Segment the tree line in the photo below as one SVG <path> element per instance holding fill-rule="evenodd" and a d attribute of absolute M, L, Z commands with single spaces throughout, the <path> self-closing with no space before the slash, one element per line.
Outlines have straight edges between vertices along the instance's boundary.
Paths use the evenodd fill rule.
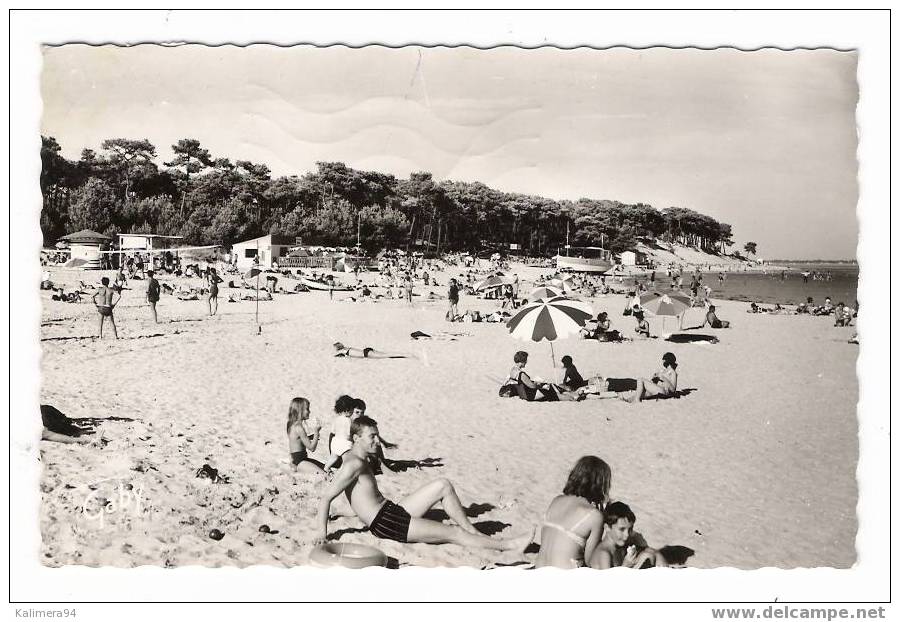
<path fill-rule="evenodd" d="M 358 233 L 362 247 L 371 252 L 386 247 L 477 251 L 488 245 L 518 244 L 523 254 L 552 255 L 566 242 L 567 226 L 572 246 L 601 246 L 617 253 L 634 247 L 638 237 L 658 238 L 720 253 L 733 244 L 731 226 L 686 208 L 670 207 L 660 211 L 649 205 L 583 198 L 573 201 L 500 191 L 478 182 L 435 181 L 429 172 L 413 172 L 407 180 L 379 172 L 353 169 L 340 162 L 317 162 L 315 171 L 275 178 L 266 164 L 213 156 L 197 139 L 182 139 L 172 146 L 173 159 L 160 163 L 155 146 L 148 141 L 117 138 L 102 141 L 100 153 L 84 148 L 78 161 L 64 158 L 54 137 L 41 136 L 43 210 L 40 222 L 45 244 L 52 244 L 62 235 L 87 228 L 112 236 L 118 233 L 153 233 L 182 236 L 187 244 L 227 244 L 271 233 L 301 238 L 305 244 L 355 246 Z"/>

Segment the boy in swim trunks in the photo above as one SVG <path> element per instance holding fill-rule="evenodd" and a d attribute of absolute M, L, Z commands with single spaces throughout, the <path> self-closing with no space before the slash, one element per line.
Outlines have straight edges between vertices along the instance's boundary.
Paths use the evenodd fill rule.
<path fill-rule="evenodd" d="M 446 479 L 438 479 L 420 488 L 397 503 L 384 499 L 369 465 L 369 457 L 376 454 L 378 446 L 378 431 L 376 421 L 361 415 L 351 425 L 352 448 L 344 456 L 343 465 L 320 499 L 317 517 L 320 532 L 315 544 L 324 543 L 328 536 L 328 520 L 331 503 L 343 492 L 354 511 L 376 537 L 402 542 L 439 544 L 446 543 L 497 550 L 524 550 L 532 540 L 533 530 L 524 536 L 506 540 L 492 538 L 479 533 L 468 519 L 453 485 Z M 449 525 L 421 517 L 438 502 L 456 525 Z"/>
<path fill-rule="evenodd" d="M 114 319 L 113 312 L 114 307 L 121 299 L 121 293 L 117 292 L 109 286 L 109 278 L 104 276 L 101 280 L 101 286 L 92 298 L 100 316 L 99 337 L 103 339 L 103 327 L 106 318 L 109 318 L 115 338 L 117 339 L 117 331 Z M 97 301 L 100 296 L 100 302 Z M 117 294 L 118 298 L 114 299 Z"/>
<path fill-rule="evenodd" d="M 656 550 L 646 547 L 639 551 L 639 546 L 632 541 L 633 529 L 636 519 L 634 514 L 627 504 L 620 502 L 608 503 L 604 510 L 604 534 L 601 541 L 594 550 L 589 561 L 590 567 L 596 569 L 604 569 L 616 567 L 639 568 L 657 566 L 663 567 L 667 565 L 662 556 L 658 554 Z"/>

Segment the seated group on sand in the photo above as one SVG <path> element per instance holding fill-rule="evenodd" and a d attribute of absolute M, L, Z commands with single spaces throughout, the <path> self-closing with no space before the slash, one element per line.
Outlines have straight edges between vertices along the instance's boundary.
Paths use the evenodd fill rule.
<path fill-rule="evenodd" d="M 375 537 L 403 543 L 456 544 L 468 547 L 505 551 L 525 551 L 533 541 L 537 530 L 532 529 L 512 538 L 495 538 L 480 533 L 470 520 L 453 484 L 447 478 L 439 478 L 426 484 L 395 502 L 383 497 L 376 479 L 377 465 L 383 461 L 378 423 L 364 414 L 364 403 L 348 396 L 341 396 L 335 406 L 341 424 L 336 428 L 329 463 L 334 463 L 334 452 L 341 451 L 340 466 L 326 486 L 318 503 L 316 544 L 325 543 L 329 534 L 328 526 L 333 502 L 343 494 L 353 511 Z M 541 529 L 540 551 L 535 566 L 608 568 L 618 566 L 637 568 L 668 565 L 667 561 L 633 533 L 635 515 L 623 502 L 609 502 L 610 468 L 604 461 L 594 456 L 585 456 L 576 463 L 560 496 L 551 502 Z M 320 425 L 309 423 L 310 405 L 306 398 L 295 398 L 290 405 L 287 428 L 292 462 L 295 468 L 321 472 L 329 466 L 311 460 L 306 452 L 314 450 L 319 440 Z M 454 524 L 449 524 L 423 517 L 438 504 Z M 349 439 L 341 438 L 346 424 Z"/>
<path fill-rule="evenodd" d="M 589 396 L 600 397 L 616 397 L 631 402 L 638 402 L 650 398 L 665 398 L 677 395 L 677 361 L 675 355 L 669 351 L 662 356 L 662 367 L 648 378 L 637 378 L 633 384 L 633 393 L 629 393 L 632 389 L 631 383 L 625 383 L 624 387 L 612 379 L 597 375 L 585 379 L 575 366 L 572 357 L 567 355 L 562 357 L 559 383 L 554 383 L 534 380 L 524 369 L 528 360 L 527 352 L 519 351 L 513 356 L 514 364 L 499 391 L 499 397 L 517 397 L 526 401 L 579 401 Z"/>

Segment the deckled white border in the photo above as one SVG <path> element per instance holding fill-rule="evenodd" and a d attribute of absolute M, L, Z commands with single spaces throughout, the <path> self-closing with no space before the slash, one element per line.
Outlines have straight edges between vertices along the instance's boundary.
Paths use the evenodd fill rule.
<path fill-rule="evenodd" d="M 195 13 L 157 11 L 137 13 L 16 13 L 11 16 L 11 170 L 10 293 L 12 300 L 10 359 L 12 451 L 11 514 L 12 600 L 189 600 L 193 599 L 294 600 L 580 600 L 646 601 L 651 600 L 780 601 L 875 601 L 888 599 L 888 340 L 885 333 L 888 327 L 889 167 L 888 97 L 889 14 L 882 12 L 762 12 L 476 13 L 389 13 L 351 14 Z M 662 573 L 593 572 L 428 570 L 353 573 L 259 567 L 251 569 L 47 569 L 39 564 L 38 498 L 35 422 L 37 408 L 39 355 L 37 298 L 33 294 L 38 279 L 39 213 L 40 44 L 68 41 L 103 42 L 169 41 L 382 44 L 445 43 L 542 45 L 679 45 L 757 47 L 822 46 L 859 49 L 860 205 L 861 320 L 859 509 L 858 564 L 853 570 L 780 571 L 690 570 Z M 351 614 L 367 618 L 398 615 L 443 619 L 463 613 L 455 607 L 424 605 L 392 613 L 388 608 L 360 606 Z M 111 619 L 124 614 L 139 621 L 166 613 L 151 607 L 81 607 L 78 619 Z M 484 616 L 577 615 L 579 609 L 482 607 Z M 662 606 L 647 614 L 685 619 L 711 619 L 707 606 Z M 276 611 L 232 606 L 214 608 L 222 616 L 274 615 Z M 330 616 L 334 609 L 324 606 L 291 610 L 290 615 Z M 635 615 L 633 604 L 604 609 L 604 615 Z"/>

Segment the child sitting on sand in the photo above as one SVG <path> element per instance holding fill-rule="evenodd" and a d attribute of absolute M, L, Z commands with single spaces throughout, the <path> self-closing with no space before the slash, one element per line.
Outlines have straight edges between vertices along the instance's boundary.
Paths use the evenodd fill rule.
<path fill-rule="evenodd" d="M 350 427 L 355 404 L 355 399 L 348 395 L 342 395 L 336 400 L 334 408 L 336 415 L 332 425 L 332 429 L 329 439 L 329 448 L 330 454 L 328 460 L 324 466 L 324 470 L 329 471 L 341 465 L 341 455 L 351 448 L 352 444 L 350 433 Z"/>
<path fill-rule="evenodd" d="M 594 550 L 589 559 L 589 567 L 596 569 L 605 569 L 616 567 L 637 568 L 657 566 L 663 567 L 667 565 L 662 556 L 658 554 L 656 550 L 646 547 L 640 550 L 637 544 L 632 543 L 633 530 L 636 519 L 634 514 L 627 504 L 620 502 L 614 502 L 606 505 L 604 512 L 604 534 L 600 542 Z"/>
<path fill-rule="evenodd" d="M 291 463 L 295 471 L 302 471 L 320 474 L 324 473 L 322 464 L 310 458 L 308 453 L 316 450 L 319 439 L 321 426 L 317 421 L 310 425 L 309 421 L 310 411 L 310 403 L 308 399 L 303 397 L 294 397 L 290 405 L 286 428 L 289 444 Z M 311 435 L 307 426 L 312 428 Z"/>

